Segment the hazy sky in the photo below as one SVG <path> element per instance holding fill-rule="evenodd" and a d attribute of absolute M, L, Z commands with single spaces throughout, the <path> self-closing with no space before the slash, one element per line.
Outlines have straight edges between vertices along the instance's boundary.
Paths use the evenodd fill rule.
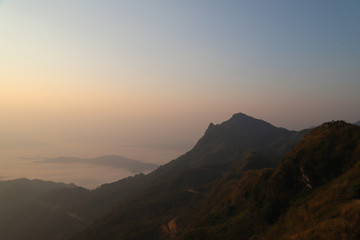
<path fill-rule="evenodd" d="M 108 154 L 119 154 L 144 160 L 163 162 L 189 148 L 203 133 L 210 122 L 219 123 L 228 119 L 233 113 L 240 112 L 268 121 L 275 125 L 298 130 L 329 120 L 342 119 L 352 122 L 360 120 L 360 1 L 303 0 L 265 1 L 250 0 L 246 1 L 166 0 L 161 1 L 79 0 L 2 0 L 0 6 L 0 132 L 13 137 L 13 148 L 36 146 L 49 149 L 49 153 L 78 156 Z M 134 147 L 148 149 L 143 155 Z"/>

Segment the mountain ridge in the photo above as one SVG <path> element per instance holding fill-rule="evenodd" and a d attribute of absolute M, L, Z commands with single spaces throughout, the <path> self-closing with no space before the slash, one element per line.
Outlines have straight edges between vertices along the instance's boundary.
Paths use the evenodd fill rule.
<path fill-rule="evenodd" d="M 244 114 L 235 114 L 229 120 L 217 125 L 210 123 L 204 134 L 190 151 L 143 177 L 146 185 L 140 192 L 124 201 L 117 207 L 100 219 L 95 225 L 91 225 L 82 233 L 72 239 L 137 239 L 145 237 L 149 239 L 159 239 L 159 230 L 161 225 L 172 220 L 185 209 L 200 201 L 204 198 L 203 192 L 209 192 L 216 181 L 236 165 L 245 170 L 247 165 L 249 169 L 255 169 L 273 166 L 277 164 L 290 146 L 284 146 L 289 138 L 294 137 L 294 142 L 300 141 L 304 134 L 276 127 L 264 121 L 250 117 Z M 261 151 L 265 149 L 262 154 L 268 156 L 272 156 L 273 160 L 269 162 L 259 161 L 251 167 L 248 163 L 253 161 L 256 157 L 244 160 L 244 156 L 252 152 Z M 95 227 L 103 225 L 103 229 Z"/>
<path fill-rule="evenodd" d="M 65 239 L 72 235 L 68 233 L 80 231 L 86 224 L 78 225 L 69 212 L 65 211 L 57 206 L 50 205 L 40 199 L 44 193 L 55 191 L 59 189 L 65 189 L 72 190 L 78 188 L 73 184 L 56 183 L 49 181 L 23 179 L 0 181 L 0 209 L 1 213 L 0 220 L 0 239 L 38 239 L 40 240 L 61 238 Z M 68 229 L 68 232 L 64 232 L 62 228 Z M 48 222 L 50 222 L 53 227 L 49 227 Z M 57 228 L 54 226 L 61 226 L 61 228 Z"/>

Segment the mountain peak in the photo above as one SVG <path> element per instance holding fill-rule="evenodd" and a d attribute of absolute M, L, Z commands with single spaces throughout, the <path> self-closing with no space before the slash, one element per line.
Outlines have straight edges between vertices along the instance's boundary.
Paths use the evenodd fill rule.
<path fill-rule="evenodd" d="M 217 126 L 226 125 L 230 125 L 232 126 L 237 125 L 241 125 L 245 123 L 251 123 L 249 122 L 259 121 L 264 122 L 264 121 L 251 117 L 243 113 L 240 112 L 238 113 L 233 114 L 231 118 L 226 121 L 225 121 L 220 124 L 215 124 L 212 122 L 209 124 L 208 129 L 211 129 Z"/>
<path fill-rule="evenodd" d="M 240 113 L 236 113 L 232 115 L 232 118 L 254 118 L 243 113 L 239 112 Z"/>
<path fill-rule="evenodd" d="M 296 133 L 285 129 L 276 127 L 265 121 L 251 117 L 242 113 L 236 113 L 228 120 L 219 124 L 210 123 L 204 135 L 197 143 L 194 147 L 188 154 L 192 156 L 190 160 L 185 162 L 191 166 L 210 165 L 220 165 L 229 164 L 226 166 L 232 166 L 233 163 L 241 160 L 246 152 L 251 150 L 263 148 L 272 144 L 278 144 L 288 137 Z"/>
<path fill-rule="evenodd" d="M 220 126 L 222 126 L 226 128 L 240 128 L 247 131 L 260 131 L 260 129 L 272 129 L 276 128 L 276 127 L 269 123 L 263 120 L 252 117 L 247 115 L 243 113 L 236 113 L 228 120 L 220 124 Z M 282 128 L 282 130 L 286 130 L 284 129 Z"/>
<path fill-rule="evenodd" d="M 233 114 L 231 118 L 227 121 L 240 121 L 249 120 L 247 121 L 252 120 L 259 120 L 255 118 L 247 115 L 243 113 L 240 112 L 238 113 Z"/>

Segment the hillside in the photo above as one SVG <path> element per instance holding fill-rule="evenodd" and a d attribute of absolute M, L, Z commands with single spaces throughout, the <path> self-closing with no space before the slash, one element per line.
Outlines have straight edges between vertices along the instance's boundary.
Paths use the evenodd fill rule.
<path fill-rule="evenodd" d="M 91 191 L 71 184 L 55 183 L 46 181 L 36 180 L 20 179 L 8 181 L 0 181 L 0 239 L 5 240 L 25 240 L 29 239 L 46 240 L 51 240 L 66 239 L 83 229 L 97 218 L 103 215 L 124 199 L 142 189 L 144 174 L 132 176 L 110 184 L 106 184 L 95 190 Z"/>
<path fill-rule="evenodd" d="M 197 203 L 203 200 L 206 194 L 221 177 L 236 166 L 243 171 L 250 169 L 258 169 L 275 166 L 292 146 L 300 141 L 307 131 L 299 133 L 297 132 L 275 127 L 264 121 L 253 118 L 243 114 L 235 114 L 230 120 L 218 125 L 210 124 L 204 135 L 197 143 L 192 150 L 149 174 L 143 177 L 143 189 L 135 194 L 129 195 L 127 199 L 120 201 L 118 206 L 102 218 L 91 225 L 83 232 L 72 239 L 159 239 L 162 233 L 161 226 L 175 218 L 185 210 L 193 208 Z"/>
<path fill-rule="evenodd" d="M 344 122 L 339 121 L 324 124 L 312 130 L 282 161 L 277 168 L 270 169 L 255 170 L 244 172 L 238 169 L 224 176 L 213 189 L 210 195 L 193 209 L 188 209 L 177 218 L 177 230 L 176 239 L 269 239 L 360 239 L 360 211 L 359 202 L 360 176 L 360 128 Z M 164 239 L 169 238 L 165 234 Z"/>
<path fill-rule="evenodd" d="M 70 236 L 68 232 L 65 232 L 61 229 L 67 229 L 71 232 L 78 231 L 87 223 L 79 223 L 77 219 L 74 219 L 74 215 L 69 211 L 65 211 L 61 208 L 56 206 L 51 206 L 45 203 L 41 199 L 41 195 L 59 189 L 66 189 L 70 190 L 76 188 L 76 186 L 59 183 L 48 182 L 39 180 L 17 179 L 18 180 L 0 181 L 0 239 L 63 239 Z"/>

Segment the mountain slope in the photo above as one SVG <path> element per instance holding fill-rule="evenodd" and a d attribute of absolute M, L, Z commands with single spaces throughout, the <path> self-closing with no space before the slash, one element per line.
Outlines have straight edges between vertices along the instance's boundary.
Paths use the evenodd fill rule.
<path fill-rule="evenodd" d="M 314 129 L 293 149 L 275 169 L 266 169 L 243 172 L 239 169 L 228 174 L 221 179 L 207 198 L 193 209 L 187 209 L 178 219 L 176 239 L 319 239 L 359 239 L 360 211 L 358 203 L 360 184 L 360 128 L 340 121 L 324 124 Z M 338 226 L 340 228 L 334 231 L 334 226 Z M 354 212 L 349 211 L 353 208 Z"/>
<path fill-rule="evenodd" d="M 241 113 L 233 115 L 228 121 L 215 125 L 211 123 L 205 132 L 204 136 L 199 140 L 192 150 L 158 169 L 150 174 L 149 179 L 157 179 L 165 177 L 172 177 L 183 170 L 196 169 L 199 171 L 203 170 L 207 176 L 209 171 L 217 173 L 217 176 L 226 172 L 236 164 L 243 163 L 243 158 L 249 154 L 257 151 L 261 151 L 268 148 L 273 151 L 269 154 L 285 155 L 289 148 L 282 146 L 292 137 L 296 138 L 294 145 L 306 134 L 298 134 L 297 132 L 275 127 L 265 121 L 253 118 Z M 276 144 L 277 140 L 280 143 Z"/>
<path fill-rule="evenodd" d="M 296 205 L 290 207 L 286 214 L 280 218 L 278 222 L 259 238 L 269 240 L 274 239 L 325 239 L 360 239 L 360 186 L 360 166 L 359 161 L 353 168 L 327 184 L 315 190 L 314 193 L 307 197 L 305 202 L 304 199 Z"/>
<path fill-rule="evenodd" d="M 275 166 L 285 154 L 290 145 L 299 142 L 305 133 L 299 133 L 281 128 L 277 128 L 266 122 L 241 114 L 235 114 L 230 120 L 218 125 L 210 124 L 204 135 L 198 142 L 191 151 L 163 166 L 143 177 L 142 189 L 136 193 L 129 195 L 127 199 L 120 201 L 118 206 L 102 218 L 90 226 L 83 232 L 72 239 L 159 239 L 161 235 L 161 225 L 173 220 L 185 210 L 191 208 L 203 199 L 214 183 L 235 166 L 241 169 L 256 169 L 266 167 Z"/>
<path fill-rule="evenodd" d="M 0 181 L 0 230 L 0 239 L 56 239 L 69 237 L 68 232 L 63 232 L 63 228 L 67 229 L 71 232 L 78 231 L 88 223 L 81 223 L 71 215 L 71 213 L 56 206 L 52 206 L 45 203 L 41 200 L 41 194 L 59 189 L 73 189 L 77 186 L 58 183 L 48 182 L 39 180 L 17 179 L 18 180 Z"/>

